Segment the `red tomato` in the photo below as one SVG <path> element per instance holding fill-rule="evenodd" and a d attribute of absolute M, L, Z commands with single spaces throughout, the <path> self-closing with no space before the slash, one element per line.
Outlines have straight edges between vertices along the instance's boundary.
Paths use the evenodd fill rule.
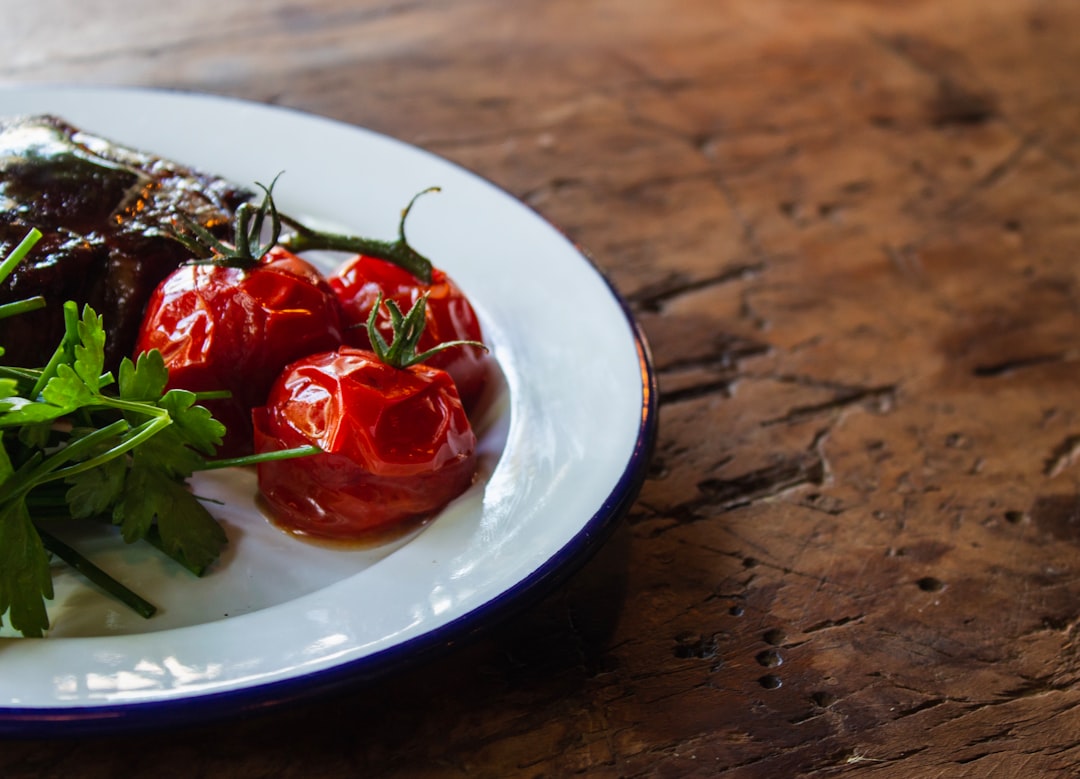
<path fill-rule="evenodd" d="M 206 405 L 227 430 L 219 455 L 232 457 L 252 452 L 251 409 L 264 403 L 271 386 L 286 365 L 303 356 L 336 348 L 343 338 L 336 298 L 328 283 L 312 264 L 277 246 L 247 268 L 218 264 L 189 264 L 180 267 L 158 286 L 148 304 L 136 346 L 136 354 L 155 348 L 161 352 L 169 372 L 169 387 L 197 391 L 229 390 L 232 398 L 206 401 Z"/>
<path fill-rule="evenodd" d="M 458 286 L 441 269 L 433 268 L 431 284 L 422 282 L 411 273 L 388 261 L 364 255 L 358 255 L 340 266 L 329 278 L 329 283 L 337 294 L 341 305 L 346 343 L 366 349 L 371 347 L 365 324 L 380 294 L 387 300 L 393 300 L 403 310 L 409 310 L 421 295 L 427 292 L 426 325 L 416 351 L 425 351 L 441 343 L 458 340 L 483 341 L 479 321 L 470 303 Z M 462 345 L 435 354 L 427 360 L 427 364 L 447 371 L 454 380 L 465 408 L 470 411 L 475 408 L 487 382 L 488 362 L 485 350 L 476 346 Z M 392 329 L 388 318 L 379 317 L 378 330 L 389 339 Z"/>
<path fill-rule="evenodd" d="M 298 534 L 337 540 L 354 539 L 403 521 L 431 516 L 469 487 L 476 469 L 476 440 L 452 380 L 445 371 L 419 364 L 400 369 L 385 364 L 371 351 L 345 346 L 336 351 L 307 357 L 289 366 L 272 388 L 266 406 L 254 410 L 255 448 L 260 453 L 314 444 L 324 452 L 306 457 L 259 463 L 258 485 L 278 524 Z"/>

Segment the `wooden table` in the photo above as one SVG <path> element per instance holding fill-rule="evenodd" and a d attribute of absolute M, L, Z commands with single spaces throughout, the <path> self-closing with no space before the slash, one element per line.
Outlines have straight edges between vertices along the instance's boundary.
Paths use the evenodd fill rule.
<path fill-rule="evenodd" d="M 399 137 L 471 168 L 524 200 L 586 248 L 633 308 L 650 340 L 660 381 L 661 433 L 648 481 L 616 536 L 564 587 L 486 637 L 427 666 L 339 696 L 222 723 L 124 738 L 0 743 L 0 774 L 7 778 L 72 776 L 475 777 L 804 777 L 867 772 L 876 777 L 1061 776 L 1080 771 L 1080 274 L 1079 5 L 1068 0 L 913 2 L 758 0 L 351 2 L 344 0 L 80 4 L 39 0 L 7 15 L 3 32 L 2 83 L 78 82 L 176 87 L 258 100 L 322 114 Z"/>

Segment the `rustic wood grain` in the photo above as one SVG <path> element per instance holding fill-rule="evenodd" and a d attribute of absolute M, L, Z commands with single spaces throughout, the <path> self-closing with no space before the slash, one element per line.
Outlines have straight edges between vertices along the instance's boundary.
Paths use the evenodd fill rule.
<path fill-rule="evenodd" d="M 482 777 L 825 777 L 867 772 L 876 777 L 1066 776 L 1080 772 L 1080 355 L 1080 180 L 1079 5 L 1067 1 L 661 0 L 265 3 L 81 4 L 40 0 L 6 20 L 0 81 L 118 83 L 201 90 L 300 108 L 386 132 L 460 162 L 525 200 L 587 249 L 637 313 L 653 348 L 661 385 L 661 437 L 643 494 L 611 541 L 569 584 L 499 629 L 416 671 L 312 703 L 177 732 L 85 741 L 0 742 L 0 774 L 8 778 L 69 776 Z"/>

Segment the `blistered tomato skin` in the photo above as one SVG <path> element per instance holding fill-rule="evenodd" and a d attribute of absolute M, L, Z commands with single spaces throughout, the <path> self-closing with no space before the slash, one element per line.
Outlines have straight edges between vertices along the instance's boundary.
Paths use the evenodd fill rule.
<path fill-rule="evenodd" d="M 417 348 L 420 353 L 440 343 L 454 340 L 483 341 L 480 324 L 473 307 L 461 290 L 441 269 L 433 268 L 431 284 L 424 284 L 409 272 L 387 261 L 363 255 L 358 255 L 344 263 L 329 277 L 330 284 L 338 296 L 346 329 L 346 343 L 363 348 L 370 348 L 370 342 L 364 326 L 380 292 L 385 299 L 394 301 L 403 311 L 408 311 L 423 293 L 428 292 L 425 329 Z M 465 408 L 470 411 L 474 409 L 486 385 L 489 367 L 486 351 L 474 346 L 460 346 L 438 353 L 427 360 L 427 364 L 447 371 L 454 380 Z M 380 318 L 377 328 L 389 341 L 391 330 L 388 319 Z"/>
<path fill-rule="evenodd" d="M 384 365 L 373 353 L 352 346 L 303 359 L 290 366 L 273 387 L 265 407 L 254 410 L 255 448 L 259 453 L 314 444 L 323 449 L 323 454 L 258 464 L 259 489 L 277 524 L 292 532 L 322 539 L 347 541 L 360 538 L 402 522 L 432 516 L 469 487 L 476 471 L 476 440 L 453 381 L 445 371 L 420 364 L 402 370 Z"/>
<path fill-rule="evenodd" d="M 313 265 L 283 249 L 273 248 L 252 269 L 210 264 L 191 264 L 180 267 L 160 284 L 150 299 L 136 345 L 136 354 L 155 348 L 161 352 L 169 372 L 169 387 L 200 391 L 229 390 L 233 397 L 204 403 L 226 427 L 227 433 L 218 455 L 229 457 L 252 452 L 251 409 L 264 403 L 271 386 L 286 365 L 302 356 L 336 348 L 344 338 L 336 298 L 325 277 Z"/>

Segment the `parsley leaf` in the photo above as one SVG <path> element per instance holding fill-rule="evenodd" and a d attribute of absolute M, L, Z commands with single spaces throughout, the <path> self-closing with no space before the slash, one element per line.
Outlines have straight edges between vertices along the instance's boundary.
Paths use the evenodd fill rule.
<path fill-rule="evenodd" d="M 208 511 L 187 489 L 183 484 L 152 463 L 143 464 L 141 455 L 136 455 L 127 482 L 127 489 L 113 512 L 127 541 L 145 537 L 151 530 L 150 519 L 156 519 L 158 531 L 165 551 L 190 566 L 201 569 L 207 566 L 217 558 L 226 541 L 224 532 Z"/>
<path fill-rule="evenodd" d="M 70 486 L 65 495 L 66 502 L 70 509 L 71 516 L 75 518 L 88 518 L 105 514 L 124 494 L 128 469 L 127 463 L 120 459 L 111 459 L 92 469 L 69 476 L 64 481 Z"/>
<path fill-rule="evenodd" d="M 40 637 L 49 625 L 44 600 L 54 597 L 48 555 L 31 521 L 29 512 L 24 501 L 6 502 L 0 510 L 0 596 L 0 614 L 7 612 L 12 627 L 27 636 Z"/>
<path fill-rule="evenodd" d="M 11 626 L 25 635 L 40 635 L 49 627 L 44 601 L 53 596 L 48 552 L 31 519 L 30 500 L 50 503 L 60 482 L 66 488 L 61 498 L 72 518 L 106 517 L 119 527 L 122 538 L 130 543 L 148 537 L 187 567 L 202 571 L 217 559 L 227 539 L 220 525 L 188 488 L 187 478 L 207 465 L 226 431 L 197 400 L 196 394 L 181 390 L 166 390 L 168 375 L 161 355 L 155 351 L 121 362 L 117 387 L 104 369 L 105 332 L 102 319 L 88 306 L 76 317 L 71 303 L 65 307 L 66 333 L 50 364 L 30 382 L 0 377 L 0 578 L 0 619 L 6 614 Z M 31 382 L 40 392 L 24 391 Z"/>
<path fill-rule="evenodd" d="M 119 392 L 122 400 L 156 402 L 164 394 L 168 378 L 168 372 L 161 354 L 156 349 L 139 355 L 136 362 L 124 357 L 119 370 Z"/>
<path fill-rule="evenodd" d="M 54 597 L 48 557 L 31 521 L 28 509 L 22 500 L 6 501 L 0 508 L 0 616 L 7 612 L 13 628 L 28 636 L 41 636 L 48 627 L 48 619 L 43 600 Z M 0 447 L 0 483 L 6 482 L 15 473 L 6 452 Z"/>

